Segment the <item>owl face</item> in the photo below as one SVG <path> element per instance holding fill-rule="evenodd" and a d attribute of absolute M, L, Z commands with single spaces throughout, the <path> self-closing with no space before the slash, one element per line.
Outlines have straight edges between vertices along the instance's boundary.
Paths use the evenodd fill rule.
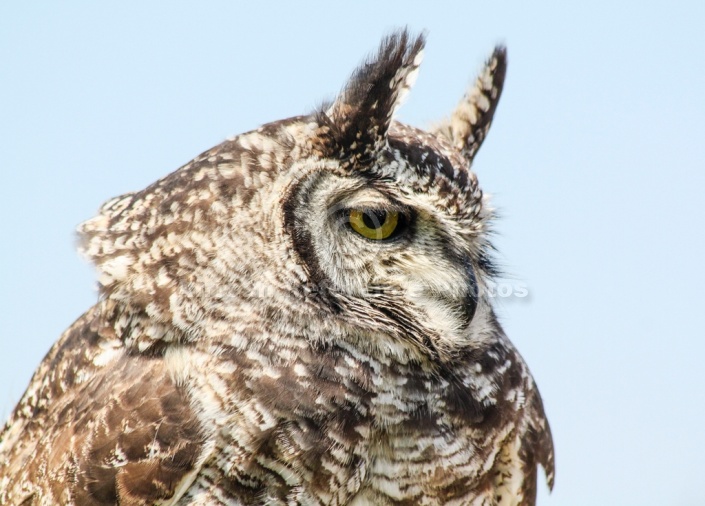
<path fill-rule="evenodd" d="M 498 50 L 450 120 L 428 133 L 393 121 L 394 112 L 416 79 L 424 38 L 411 39 L 403 32 L 385 39 L 377 55 L 356 70 L 336 100 L 311 114 L 269 124 L 219 145 L 145 190 L 109 201 L 98 216 L 80 228 L 83 250 L 99 267 L 103 295 L 142 309 L 153 322 L 163 323 L 142 330 L 136 344 L 142 351 L 158 341 L 174 339 L 247 346 L 233 336 L 233 327 L 252 339 L 266 341 L 269 335 L 290 335 L 318 342 L 349 340 L 373 354 L 393 354 L 399 358 L 450 360 L 454 350 L 481 343 L 492 312 L 482 286 L 491 271 L 487 230 L 491 214 L 469 164 L 489 126 L 504 77 L 504 52 Z M 321 324 L 308 325 L 313 317 Z"/>
<path fill-rule="evenodd" d="M 476 181 L 462 165 L 454 168 L 451 158 L 443 155 L 444 145 L 435 139 L 425 139 L 432 144 L 424 146 L 433 156 L 418 156 L 433 163 L 418 163 L 414 158 L 414 150 L 419 150 L 400 135 L 393 140 L 394 149 L 384 147 L 375 160 L 366 163 L 364 167 L 341 166 L 339 162 L 331 160 L 317 164 L 292 186 L 285 208 L 290 235 L 316 289 L 325 294 L 324 301 L 333 301 L 360 322 L 386 322 L 427 353 L 442 354 L 456 346 L 465 345 L 473 338 L 470 327 L 479 302 L 478 274 L 482 271 L 476 254 L 483 249 L 483 239 L 478 233 L 486 219 Z M 438 174 L 440 167 L 463 173 L 466 187 L 458 186 L 456 181 Z M 439 188 L 446 184 L 448 192 L 428 192 L 426 187 L 433 184 L 434 178 Z M 467 220 L 472 220 L 474 234 L 463 228 Z"/>

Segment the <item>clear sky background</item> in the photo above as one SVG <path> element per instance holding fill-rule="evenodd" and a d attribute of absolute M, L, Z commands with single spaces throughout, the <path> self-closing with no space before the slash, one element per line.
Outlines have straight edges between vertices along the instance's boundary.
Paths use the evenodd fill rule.
<path fill-rule="evenodd" d="M 427 51 L 418 82 L 398 118 L 421 127 L 449 113 L 496 42 L 508 45 L 509 67 L 505 89 L 490 135 L 476 159 L 475 170 L 501 212 L 496 243 L 511 282 L 526 285 L 529 297 L 507 297 L 498 301 L 505 328 L 530 365 L 542 393 L 556 443 L 557 479 L 553 495 L 540 485 L 540 505 L 705 505 L 705 333 L 702 319 L 705 303 L 705 2 L 508 2 L 357 2 L 149 2 L 2 2 L 0 19 L 0 417 L 7 417 L 51 343 L 96 300 L 94 271 L 74 253 L 74 229 L 112 196 L 143 188 L 227 137 L 275 120 L 306 112 L 338 91 L 351 71 L 390 29 L 404 25 L 429 32 Z"/>

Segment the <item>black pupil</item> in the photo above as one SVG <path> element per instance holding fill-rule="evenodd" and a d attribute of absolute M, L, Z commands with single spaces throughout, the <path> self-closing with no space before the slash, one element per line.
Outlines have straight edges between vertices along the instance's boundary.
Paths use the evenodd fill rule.
<path fill-rule="evenodd" d="M 377 229 L 381 227 L 385 222 L 387 218 L 387 212 L 382 210 L 377 211 L 367 211 L 363 213 L 363 221 L 366 227 L 373 229 Z"/>

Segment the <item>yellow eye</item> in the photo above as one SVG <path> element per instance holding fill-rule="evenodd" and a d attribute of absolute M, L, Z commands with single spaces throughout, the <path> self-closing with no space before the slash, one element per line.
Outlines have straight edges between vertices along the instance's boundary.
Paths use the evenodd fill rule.
<path fill-rule="evenodd" d="M 353 209 L 349 211 L 348 219 L 350 224 L 354 231 L 369 239 L 377 240 L 381 240 L 389 238 L 397 228 L 399 223 L 399 212 L 394 211 L 374 210 L 363 210 Z"/>

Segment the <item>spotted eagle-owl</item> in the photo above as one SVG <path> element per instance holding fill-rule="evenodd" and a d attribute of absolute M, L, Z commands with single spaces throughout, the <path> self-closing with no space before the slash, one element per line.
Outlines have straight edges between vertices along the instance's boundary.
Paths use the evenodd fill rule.
<path fill-rule="evenodd" d="M 384 39 L 377 53 L 357 68 L 337 98 L 310 114 L 271 123 L 220 144 L 144 190 L 109 200 L 96 217 L 80 225 L 80 248 L 99 270 L 100 300 L 65 332 L 45 357 L 7 423 L 0 441 L 0 500 L 1 504 L 240 505 L 535 504 L 538 465 L 544 467 L 550 487 L 554 470 L 552 441 L 539 394 L 525 363 L 504 334 L 494 314 L 487 288 L 494 274 L 487 231 L 493 214 L 469 165 L 488 132 L 501 92 L 506 70 L 505 48 L 497 48 L 449 119 L 428 132 L 394 121 L 393 114 L 415 81 L 425 39 L 401 31 Z"/>

